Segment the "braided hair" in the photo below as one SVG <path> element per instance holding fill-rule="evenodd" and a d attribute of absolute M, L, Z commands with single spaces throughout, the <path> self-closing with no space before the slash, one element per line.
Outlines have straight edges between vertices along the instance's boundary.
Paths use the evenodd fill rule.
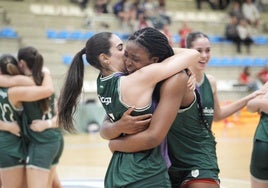
<path fill-rule="evenodd" d="M 174 53 L 174 52 L 168 41 L 167 37 L 157 29 L 151 27 L 147 27 L 134 32 L 128 39 L 128 41 L 134 42 L 144 49 L 148 52 L 150 58 L 154 57 L 158 57 L 158 63 L 175 54 Z M 153 100 L 155 101 L 159 101 L 160 95 L 160 87 L 163 81 L 160 81 L 155 87 L 153 94 Z"/>

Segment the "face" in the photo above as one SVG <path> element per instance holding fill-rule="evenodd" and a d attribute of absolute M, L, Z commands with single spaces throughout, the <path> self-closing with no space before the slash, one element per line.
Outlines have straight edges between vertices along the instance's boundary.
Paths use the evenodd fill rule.
<path fill-rule="evenodd" d="M 204 70 L 208 63 L 210 59 L 211 55 L 211 50 L 210 42 L 207 38 L 203 37 L 202 38 L 198 38 L 194 41 L 192 43 L 192 47 L 190 48 L 196 49 L 199 53 L 200 51 L 200 59 L 198 63 L 198 64 L 195 65 L 195 69 L 196 68 L 200 70 Z"/>
<path fill-rule="evenodd" d="M 128 41 L 126 45 L 125 54 L 125 63 L 127 71 L 129 74 L 134 72 L 139 69 L 155 62 L 154 58 L 150 58 L 147 50 L 139 45 L 133 41 Z"/>
<path fill-rule="evenodd" d="M 124 52 L 123 43 L 121 39 L 117 36 L 113 34 L 110 40 L 111 44 L 111 50 L 110 48 L 111 56 L 109 58 L 110 62 L 112 63 L 114 68 L 119 71 L 122 72 L 126 72 L 126 70 L 125 65 L 123 60 L 124 56 Z"/>

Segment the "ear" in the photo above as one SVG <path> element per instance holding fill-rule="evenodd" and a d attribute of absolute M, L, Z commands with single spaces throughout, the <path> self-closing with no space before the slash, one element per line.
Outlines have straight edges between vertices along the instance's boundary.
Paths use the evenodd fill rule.
<path fill-rule="evenodd" d="M 100 62 L 101 62 L 102 64 L 109 65 L 110 61 L 109 55 L 108 57 L 107 55 L 103 53 L 99 55 Z"/>

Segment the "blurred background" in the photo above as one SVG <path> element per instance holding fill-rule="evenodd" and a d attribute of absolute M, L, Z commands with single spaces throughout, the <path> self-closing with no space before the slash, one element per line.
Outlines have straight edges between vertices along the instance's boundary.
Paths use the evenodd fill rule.
<path fill-rule="evenodd" d="M 235 4 L 239 2 L 240 8 L 245 1 L 223 0 L 198 1 L 194 0 L 91 0 L 0 0 L 0 54 L 9 53 L 16 55 L 19 48 L 25 46 L 35 46 L 44 57 L 45 64 L 51 71 L 57 96 L 58 95 L 67 70 L 73 56 L 83 48 L 87 39 L 95 33 L 102 31 L 110 31 L 116 33 L 125 41 L 131 32 L 143 27 L 150 26 L 154 27 L 164 32 L 174 47 L 184 46 L 183 40 L 189 31 L 201 31 L 209 36 L 212 46 L 212 55 L 207 72 L 216 76 L 218 83 L 219 96 L 222 104 L 226 104 L 242 97 L 254 90 L 253 86 L 260 87 L 268 77 L 268 54 L 268 0 L 257 0 L 253 1 L 258 11 L 259 16 L 254 23 L 248 23 L 249 32 L 248 36 L 254 41 L 249 45 L 242 45 L 239 51 L 236 45 L 236 41 L 232 41 L 226 34 L 227 28 L 233 21 L 234 16 L 239 20 L 233 24 L 239 25 L 241 18 Z M 111 155 L 106 142 L 99 137 L 98 130 L 104 116 L 104 112 L 98 101 L 96 94 L 96 78 L 99 72 L 88 65 L 86 69 L 83 91 L 80 104 L 75 116 L 77 127 L 81 135 L 65 135 L 66 147 L 59 168 L 59 175 L 63 180 L 76 179 L 103 179 L 108 162 Z M 251 139 L 258 121 L 258 115 L 248 113 L 243 110 L 235 115 L 215 125 L 215 133 L 218 140 L 219 150 L 219 162 L 222 168 L 223 186 L 245 188 L 249 187 L 249 181 L 248 166 L 251 147 Z M 240 79 L 242 73 L 251 77 L 252 83 L 246 83 Z M 118 6 L 123 4 L 125 10 L 118 13 Z M 235 153 L 240 148 L 241 152 Z M 244 144 L 249 147 L 243 148 Z M 234 165 L 239 165 L 234 169 Z"/>

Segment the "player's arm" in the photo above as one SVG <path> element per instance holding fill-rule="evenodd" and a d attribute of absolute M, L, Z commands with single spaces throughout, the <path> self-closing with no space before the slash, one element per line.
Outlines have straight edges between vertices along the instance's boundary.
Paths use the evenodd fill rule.
<path fill-rule="evenodd" d="M 43 85 L 37 86 L 38 85 L 30 86 L 21 86 L 13 87 L 9 88 L 9 98 L 12 103 L 12 104 L 16 104 L 19 102 L 25 101 L 23 102 L 36 101 L 51 96 L 54 92 L 53 82 L 51 76 L 49 72 L 44 72 L 44 78 L 42 84 Z"/>
<path fill-rule="evenodd" d="M 152 115 L 151 114 L 147 114 L 138 116 L 131 116 L 131 113 L 134 109 L 134 107 L 130 107 L 124 114 L 121 119 L 115 122 L 112 122 L 108 116 L 106 116 L 100 129 L 100 133 L 101 137 L 108 140 L 116 138 L 124 134 L 124 135 L 133 134 L 140 132 L 144 130 L 148 127 Z"/>
<path fill-rule="evenodd" d="M 187 84 L 188 76 L 184 74 L 179 73 L 170 78 L 166 81 L 165 81 L 161 87 L 160 96 L 160 100 L 158 106 L 153 114 L 151 122 L 148 128 L 144 131 L 136 134 L 118 138 L 110 141 L 109 144 L 111 151 L 131 152 L 135 152 L 145 150 L 153 148 L 157 146 L 162 142 L 170 128 L 176 116 L 182 100 L 184 94 L 187 89 Z"/>
<path fill-rule="evenodd" d="M 31 125 L 30 126 L 31 129 L 36 132 L 42 132 L 47 129 L 56 128 L 58 128 L 57 120 L 57 116 L 54 116 L 52 119 L 44 120 L 37 119 L 32 121 Z"/>
<path fill-rule="evenodd" d="M 20 128 L 18 124 L 16 123 L 18 122 L 13 121 L 15 122 L 8 122 L 0 120 L 0 130 L 10 132 L 12 134 L 17 135 L 15 136 L 20 136 Z"/>
<path fill-rule="evenodd" d="M 23 86 L 31 86 L 35 85 L 35 84 L 32 78 L 28 77 L 29 76 L 19 75 L 12 76 L 8 75 L 0 75 L 0 86 L 2 87 L 6 87 Z"/>

